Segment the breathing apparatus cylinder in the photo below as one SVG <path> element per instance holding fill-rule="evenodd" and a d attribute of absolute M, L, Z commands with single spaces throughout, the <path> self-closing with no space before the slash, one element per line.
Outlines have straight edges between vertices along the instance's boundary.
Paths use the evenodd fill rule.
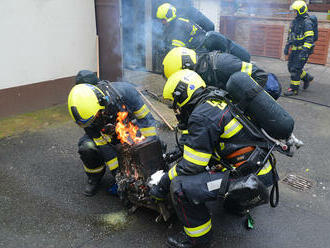
<path fill-rule="evenodd" d="M 247 74 L 243 72 L 235 72 L 229 79 L 226 86 L 227 91 L 233 98 L 233 99 L 238 105 L 248 116 L 254 120 L 259 127 L 264 129 L 271 137 L 278 139 L 287 139 L 291 136 L 294 126 L 294 120 L 286 110 L 280 105 L 257 83 Z"/>

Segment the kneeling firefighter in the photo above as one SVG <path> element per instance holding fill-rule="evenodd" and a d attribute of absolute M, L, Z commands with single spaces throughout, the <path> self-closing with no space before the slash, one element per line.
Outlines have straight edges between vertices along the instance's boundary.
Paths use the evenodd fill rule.
<path fill-rule="evenodd" d="M 268 192 L 267 187 L 272 185 L 278 178 L 273 176 L 272 165 L 274 161 L 273 155 L 264 161 L 268 152 L 267 148 L 258 146 L 255 137 L 236 119 L 237 115 L 232 113 L 229 106 L 224 100 L 216 96 L 215 92 L 221 91 L 212 87 L 207 87 L 204 81 L 196 72 L 186 69 L 175 73 L 168 78 L 163 90 L 163 98 L 173 101 L 173 108 L 181 125 L 186 127 L 187 131 L 183 143 L 183 159 L 170 169 L 168 173 L 164 174 L 159 183 L 150 189 L 150 195 L 156 199 L 160 200 L 165 198 L 169 191 L 178 217 L 183 225 L 184 232 L 177 236 L 168 238 L 167 243 L 168 247 L 209 247 L 212 236 L 211 217 L 208 209 L 205 204 L 208 201 L 213 201 L 220 197 L 225 199 L 224 206 L 229 210 L 240 212 L 268 202 Z M 233 197 L 229 197 L 231 191 L 236 191 Z M 235 174 L 228 168 L 235 168 Z M 243 77 L 238 77 L 234 80 L 241 80 Z"/>
<path fill-rule="evenodd" d="M 206 31 L 194 22 L 188 19 L 177 16 L 176 12 L 176 8 L 172 5 L 168 3 L 164 3 L 158 7 L 156 17 L 160 19 L 165 27 L 165 37 L 164 37 L 166 45 L 166 50 L 169 50 L 174 47 L 188 47 L 192 49 L 198 49 L 204 41 Z"/>
<path fill-rule="evenodd" d="M 212 31 L 216 28 L 213 22 L 198 9 L 193 6 L 192 0 L 157 0 L 157 4 L 160 6 L 165 3 L 168 3 L 175 7 L 177 15 L 183 18 L 186 18 L 193 21 L 203 29 L 206 31 Z"/>
<path fill-rule="evenodd" d="M 226 90 L 226 86 L 229 79 L 232 74 L 239 71 L 244 72 L 250 76 L 271 95 L 274 99 L 278 99 L 281 93 L 281 86 L 274 74 L 268 73 L 263 70 L 256 65 L 251 63 L 245 62 L 233 55 L 228 53 L 223 53 L 220 51 L 214 51 L 206 53 L 196 53 L 194 50 L 183 47 L 179 47 L 177 48 L 173 48 L 165 57 L 163 61 L 163 68 L 164 76 L 168 78 L 177 71 L 183 69 L 189 69 L 193 70 L 199 74 L 208 86 L 214 86 Z"/>
<path fill-rule="evenodd" d="M 136 123 L 139 128 L 140 135 L 152 138 L 156 138 L 155 120 L 136 89 L 131 84 L 124 82 L 116 82 L 100 81 L 93 72 L 85 70 L 79 72 L 76 78 L 76 85 L 72 88 L 68 97 L 68 109 L 71 116 L 78 126 L 84 129 L 85 133 L 78 143 L 78 151 L 83 164 L 84 170 L 88 177 L 88 182 L 84 191 L 85 196 L 91 196 L 95 194 L 99 184 L 105 172 L 107 165 L 114 176 L 118 165 L 117 155 L 114 146 L 120 143 L 117 137 L 115 130 L 116 121 L 118 112 L 128 112 L 129 120 L 136 120 Z"/>
<path fill-rule="evenodd" d="M 189 18 L 188 19 L 182 15 L 184 13 L 177 13 L 177 8 L 169 3 L 164 3 L 158 7 L 156 17 L 161 20 L 165 28 L 165 35 L 164 39 L 166 44 L 166 49 L 167 51 L 174 47 L 185 47 L 199 51 L 209 51 L 218 50 L 233 54 L 246 62 L 250 62 L 250 55 L 248 51 L 241 46 L 218 32 L 210 30 L 210 25 L 202 25 Z M 184 16 L 188 16 L 186 12 Z M 204 21 L 201 22 L 205 24 Z"/>

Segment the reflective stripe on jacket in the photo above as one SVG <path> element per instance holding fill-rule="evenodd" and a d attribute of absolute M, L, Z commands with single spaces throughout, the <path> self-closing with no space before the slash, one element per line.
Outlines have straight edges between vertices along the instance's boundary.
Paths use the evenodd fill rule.
<path fill-rule="evenodd" d="M 252 138 L 245 128 L 235 119 L 229 111 L 227 104 L 221 101 L 206 101 L 195 108 L 188 121 L 188 134 L 185 135 L 184 144 L 184 150 L 183 159 L 174 167 L 170 170 L 168 174 L 171 180 L 178 175 L 189 175 L 201 173 L 206 170 L 212 156 L 218 156 L 222 158 L 231 153 L 245 146 L 235 144 L 235 140 L 239 140 Z"/>

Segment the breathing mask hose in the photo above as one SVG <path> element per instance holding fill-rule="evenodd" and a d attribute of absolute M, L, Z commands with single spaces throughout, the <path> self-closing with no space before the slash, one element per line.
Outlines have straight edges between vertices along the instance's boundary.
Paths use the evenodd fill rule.
<path fill-rule="evenodd" d="M 279 192 L 278 179 L 276 167 L 276 159 L 272 156 L 270 156 L 272 161 L 272 166 L 273 186 L 271 190 L 270 199 L 270 203 L 271 207 L 276 208 L 279 202 Z"/>
<path fill-rule="evenodd" d="M 178 147 L 182 154 L 183 154 L 183 152 L 182 148 L 179 143 L 178 134 L 178 127 L 175 127 L 175 135 L 176 143 Z"/>

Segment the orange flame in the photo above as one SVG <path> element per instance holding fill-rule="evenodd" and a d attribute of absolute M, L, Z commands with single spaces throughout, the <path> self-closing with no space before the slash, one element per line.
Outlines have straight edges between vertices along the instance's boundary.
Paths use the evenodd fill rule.
<path fill-rule="evenodd" d="M 142 135 L 137 137 L 137 133 L 139 129 L 139 128 L 131 122 L 127 122 L 127 120 L 128 112 L 118 112 L 117 115 L 117 122 L 115 130 L 116 130 L 117 136 L 121 143 L 126 143 L 130 145 L 136 144 L 141 142 L 146 138 Z"/>

